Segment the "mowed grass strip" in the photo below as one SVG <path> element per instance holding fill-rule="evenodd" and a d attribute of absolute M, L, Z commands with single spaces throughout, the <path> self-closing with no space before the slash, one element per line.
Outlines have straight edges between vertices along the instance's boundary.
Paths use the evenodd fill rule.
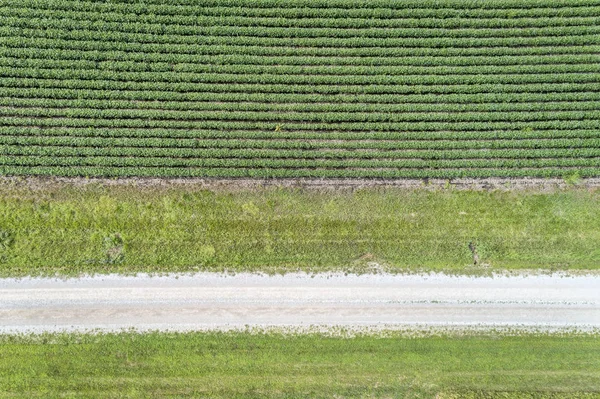
<path fill-rule="evenodd" d="M 70 397 L 104 398 L 123 397 L 302 398 L 594 398 L 600 397 L 600 346 L 595 336 L 558 336 L 544 335 L 506 336 L 473 335 L 414 338 L 397 333 L 381 336 L 331 337 L 313 333 L 306 335 L 286 335 L 274 333 L 161 333 L 139 334 L 129 333 L 86 335 L 71 334 L 28 336 L 0 336 L 0 397 Z"/>
<path fill-rule="evenodd" d="M 332 271 L 367 272 L 375 268 L 393 272 L 439 271 L 483 274 L 491 271 L 528 269 L 557 270 L 597 270 L 600 265 L 600 230 L 600 189 L 577 189 L 548 191 L 460 191 L 451 189 L 423 190 L 394 189 L 324 190 L 304 190 L 296 188 L 226 188 L 209 190 L 191 186 L 176 185 L 141 187 L 129 185 L 106 186 L 92 184 L 81 187 L 65 183 L 29 185 L 4 180 L 0 192 L 0 276 L 10 276 L 97 273 L 227 271 L 282 272 L 304 271 L 313 272 Z M 577 175 L 569 179 L 577 183 Z"/>

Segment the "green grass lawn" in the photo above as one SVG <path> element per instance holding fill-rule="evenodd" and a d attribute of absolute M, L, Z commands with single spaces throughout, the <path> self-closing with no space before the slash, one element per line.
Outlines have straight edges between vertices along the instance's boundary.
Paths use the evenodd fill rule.
<path fill-rule="evenodd" d="M 221 271 L 250 271 L 283 272 L 302 270 L 314 272 L 334 270 L 356 272 L 369 271 L 375 262 L 390 272 L 411 271 L 445 271 L 463 273 L 486 273 L 493 270 L 520 269 L 571 270 L 576 269 L 597 270 L 600 264 L 600 190 L 581 188 L 544 193 L 532 191 L 485 191 L 378 189 L 324 191 L 276 188 L 228 190 L 208 190 L 190 187 L 150 188 L 90 185 L 83 188 L 60 184 L 34 189 L 4 181 L 0 188 L 0 275 L 7 276 L 94 273 Z M 479 263 L 475 266 L 472 248 L 477 252 Z"/>
<path fill-rule="evenodd" d="M 0 397 L 84 397 L 88 398 L 141 397 L 282 398 L 424 398 L 521 398 L 600 398 L 600 343 L 597 337 L 579 335 L 559 336 L 530 334 L 525 336 L 455 335 L 416 338 L 396 333 L 380 336 L 359 335 L 352 338 L 314 334 L 237 333 L 156 333 L 144 334 L 128 333 L 93 335 L 0 336 Z"/>

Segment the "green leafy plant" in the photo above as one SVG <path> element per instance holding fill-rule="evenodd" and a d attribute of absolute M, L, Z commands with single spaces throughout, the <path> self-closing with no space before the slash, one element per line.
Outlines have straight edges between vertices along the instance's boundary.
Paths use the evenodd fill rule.
<path fill-rule="evenodd" d="M 0 175 L 115 177 L 383 178 L 438 179 L 498 177 L 562 177 L 566 168 L 578 168 L 581 178 L 600 174 L 600 65 L 597 61 L 600 45 L 597 17 L 600 7 L 595 0 L 537 0 L 523 5 L 513 0 L 494 0 L 493 5 L 449 0 L 353 2 L 349 0 L 227 1 L 222 4 L 211 0 L 202 6 L 187 0 L 176 6 L 158 1 L 97 4 L 89 1 L 69 8 L 46 2 L 7 0 L 3 2 L 0 55 Z"/>
<path fill-rule="evenodd" d="M 574 186 L 579 185 L 582 181 L 581 175 L 580 174 L 578 170 L 575 171 L 570 173 L 563 176 L 563 178 L 566 184 L 570 186 Z"/>

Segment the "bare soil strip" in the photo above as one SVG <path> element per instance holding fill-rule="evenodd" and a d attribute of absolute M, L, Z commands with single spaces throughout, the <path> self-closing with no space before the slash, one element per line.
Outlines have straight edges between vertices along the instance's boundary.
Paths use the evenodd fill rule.
<path fill-rule="evenodd" d="M 312 189 L 341 189 L 390 188 L 433 190 L 446 189 L 486 191 L 491 190 L 511 191 L 526 190 L 534 190 L 546 192 L 577 187 L 584 188 L 600 188 L 600 178 L 582 178 L 572 182 L 561 178 L 468 178 L 446 179 L 307 179 L 302 178 L 294 179 L 275 178 L 271 179 L 221 178 L 146 178 L 142 177 L 130 178 L 94 178 L 72 177 L 44 177 L 0 176 L 0 185 L 11 185 L 24 186 L 34 189 L 68 186 L 80 187 L 92 185 L 107 186 L 130 186 L 142 188 L 154 188 L 187 187 L 199 189 L 235 191 L 273 187 Z"/>
<path fill-rule="evenodd" d="M 480 277 L 450 276 L 440 274 L 422 275 L 392 275 L 292 274 L 273 276 L 250 274 L 229 275 L 203 273 L 183 276 L 145 276 L 129 277 L 113 275 L 64 280 L 36 278 L 0 279 L 0 333 L 97 330 L 112 331 L 129 328 L 141 330 L 224 330 L 251 327 L 287 327 L 294 328 L 311 326 L 342 327 L 384 327 L 394 329 L 408 329 L 426 326 L 444 328 L 468 327 L 488 329 L 498 327 L 547 329 L 570 328 L 594 330 L 600 328 L 600 275 L 567 275 L 562 274 Z"/>

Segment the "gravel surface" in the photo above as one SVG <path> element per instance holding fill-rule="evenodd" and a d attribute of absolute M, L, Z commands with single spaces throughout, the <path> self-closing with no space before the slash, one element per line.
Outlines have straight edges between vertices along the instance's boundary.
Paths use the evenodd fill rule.
<path fill-rule="evenodd" d="M 273 276 L 250 274 L 232 275 L 201 273 L 196 275 L 130 277 L 113 275 L 61 280 L 44 278 L 0 279 L 0 333 L 103 330 L 112 331 L 130 328 L 141 330 L 173 330 L 242 329 L 248 327 L 285 327 L 328 326 L 403 329 L 430 326 L 446 328 L 466 327 L 483 328 L 507 327 L 544 329 L 571 328 L 594 330 L 600 328 L 600 275 L 566 275 L 560 274 L 481 277 L 449 276 L 441 274 L 419 275 L 392 275 L 292 274 Z"/>

